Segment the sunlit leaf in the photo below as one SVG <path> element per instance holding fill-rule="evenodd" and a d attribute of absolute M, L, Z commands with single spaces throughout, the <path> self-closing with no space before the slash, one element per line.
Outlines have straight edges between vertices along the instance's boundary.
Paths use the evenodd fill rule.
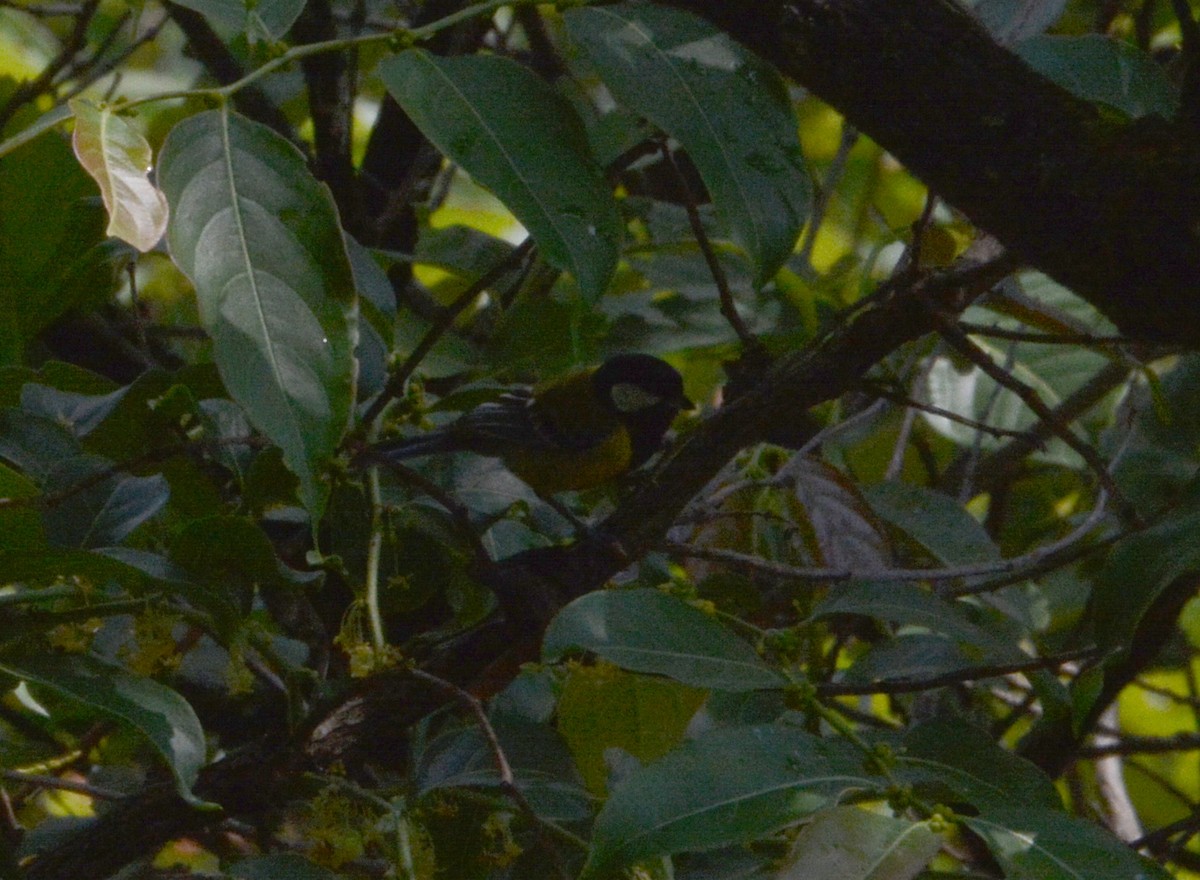
<path fill-rule="evenodd" d="M 572 667 L 562 687 L 557 709 L 557 728 L 567 742 L 589 790 L 602 795 L 606 787 L 605 753 L 608 749 L 618 748 L 645 763 L 659 759 L 682 740 L 685 730 L 707 695 L 705 691 L 668 680 L 625 672 L 607 664 Z"/>
<path fill-rule="evenodd" d="M 153 249 L 166 230 L 168 208 L 166 196 L 149 180 L 152 153 L 148 142 L 125 118 L 83 99 L 74 99 L 69 103 L 75 118 L 73 145 L 77 159 L 99 185 L 109 216 L 107 234 L 121 238 L 142 252 Z"/>
<path fill-rule="evenodd" d="M 387 88 L 423 132 L 448 158 L 462 166 L 477 182 L 491 189 L 531 233 L 549 263 L 573 274 L 586 298 L 596 299 L 603 293 L 616 266 L 621 236 L 621 224 L 613 197 L 589 151 L 585 129 L 568 101 L 536 75 L 507 58 L 480 56 L 441 59 L 421 50 L 410 50 L 381 63 L 380 74 Z"/>
<path fill-rule="evenodd" d="M 190 117 L 174 127 L 161 153 L 159 179 L 174 211 L 167 234 L 172 256 L 196 286 L 202 321 L 213 342 L 215 359 L 230 394 L 242 405 L 253 424 L 281 448 L 286 463 L 300 480 L 301 498 L 315 519 L 322 511 L 327 490 L 320 480 L 320 469 L 333 454 L 347 426 L 354 393 L 355 297 L 354 282 L 336 211 L 328 189 L 313 178 L 298 150 L 271 130 L 223 109 Z"/>

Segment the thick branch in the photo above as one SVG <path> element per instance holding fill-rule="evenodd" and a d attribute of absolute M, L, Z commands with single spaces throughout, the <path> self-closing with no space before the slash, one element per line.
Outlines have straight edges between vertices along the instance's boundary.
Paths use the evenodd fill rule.
<path fill-rule="evenodd" d="M 497 594 L 507 618 L 523 632 L 542 627 L 564 601 L 599 587 L 620 569 L 658 544 L 684 507 L 739 450 L 781 432 L 810 430 L 806 411 L 855 387 L 866 371 L 898 347 L 929 332 L 932 320 L 921 300 L 933 301 L 948 311 L 957 311 L 1013 269 L 1010 259 L 1002 258 L 953 271 L 889 284 L 870 304 L 811 346 L 777 360 L 755 380 L 744 384 L 748 390 L 718 410 L 693 432 L 685 437 L 597 530 L 595 539 L 566 547 L 541 548 L 507 559 L 480 575 Z"/>
<path fill-rule="evenodd" d="M 912 0 L 901 4 L 870 0 L 668 0 L 672 4 L 701 14 L 778 66 L 784 74 L 818 94 L 899 159 L 935 191 L 1029 262 L 1087 298 L 1132 337 L 1197 345 L 1200 341 L 1200 153 L 1187 128 L 1151 116 L 1127 125 L 1113 120 L 1044 79 L 999 45 L 953 0 Z"/>

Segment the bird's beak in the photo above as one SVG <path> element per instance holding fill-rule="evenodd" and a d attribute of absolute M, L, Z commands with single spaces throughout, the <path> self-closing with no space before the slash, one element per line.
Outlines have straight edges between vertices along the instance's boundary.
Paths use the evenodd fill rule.
<path fill-rule="evenodd" d="M 680 394 L 678 398 L 674 402 L 675 406 L 681 411 L 692 411 L 696 409 L 696 405 L 684 395 Z"/>

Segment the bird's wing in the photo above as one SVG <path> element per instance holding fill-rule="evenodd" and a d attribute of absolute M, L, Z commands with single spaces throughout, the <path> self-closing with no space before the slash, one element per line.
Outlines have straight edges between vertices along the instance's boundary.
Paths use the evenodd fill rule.
<path fill-rule="evenodd" d="M 525 447 L 540 447 L 544 445 L 544 439 L 535 422 L 532 411 L 532 391 L 526 388 L 517 388 L 505 393 L 495 400 L 481 404 L 464 414 L 446 429 L 448 433 L 462 441 L 463 448 L 487 455 L 502 455 L 514 446 Z"/>

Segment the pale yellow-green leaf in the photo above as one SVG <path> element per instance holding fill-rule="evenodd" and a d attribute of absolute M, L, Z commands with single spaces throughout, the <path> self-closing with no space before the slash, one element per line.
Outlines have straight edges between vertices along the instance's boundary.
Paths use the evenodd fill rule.
<path fill-rule="evenodd" d="M 69 103 L 75 118 L 73 148 L 79 162 L 98 184 L 109 216 L 108 234 L 122 239 L 142 252 L 152 249 L 165 233 L 168 216 L 167 199 L 148 177 L 153 152 L 144 137 L 122 117 L 84 100 L 76 99 Z"/>

